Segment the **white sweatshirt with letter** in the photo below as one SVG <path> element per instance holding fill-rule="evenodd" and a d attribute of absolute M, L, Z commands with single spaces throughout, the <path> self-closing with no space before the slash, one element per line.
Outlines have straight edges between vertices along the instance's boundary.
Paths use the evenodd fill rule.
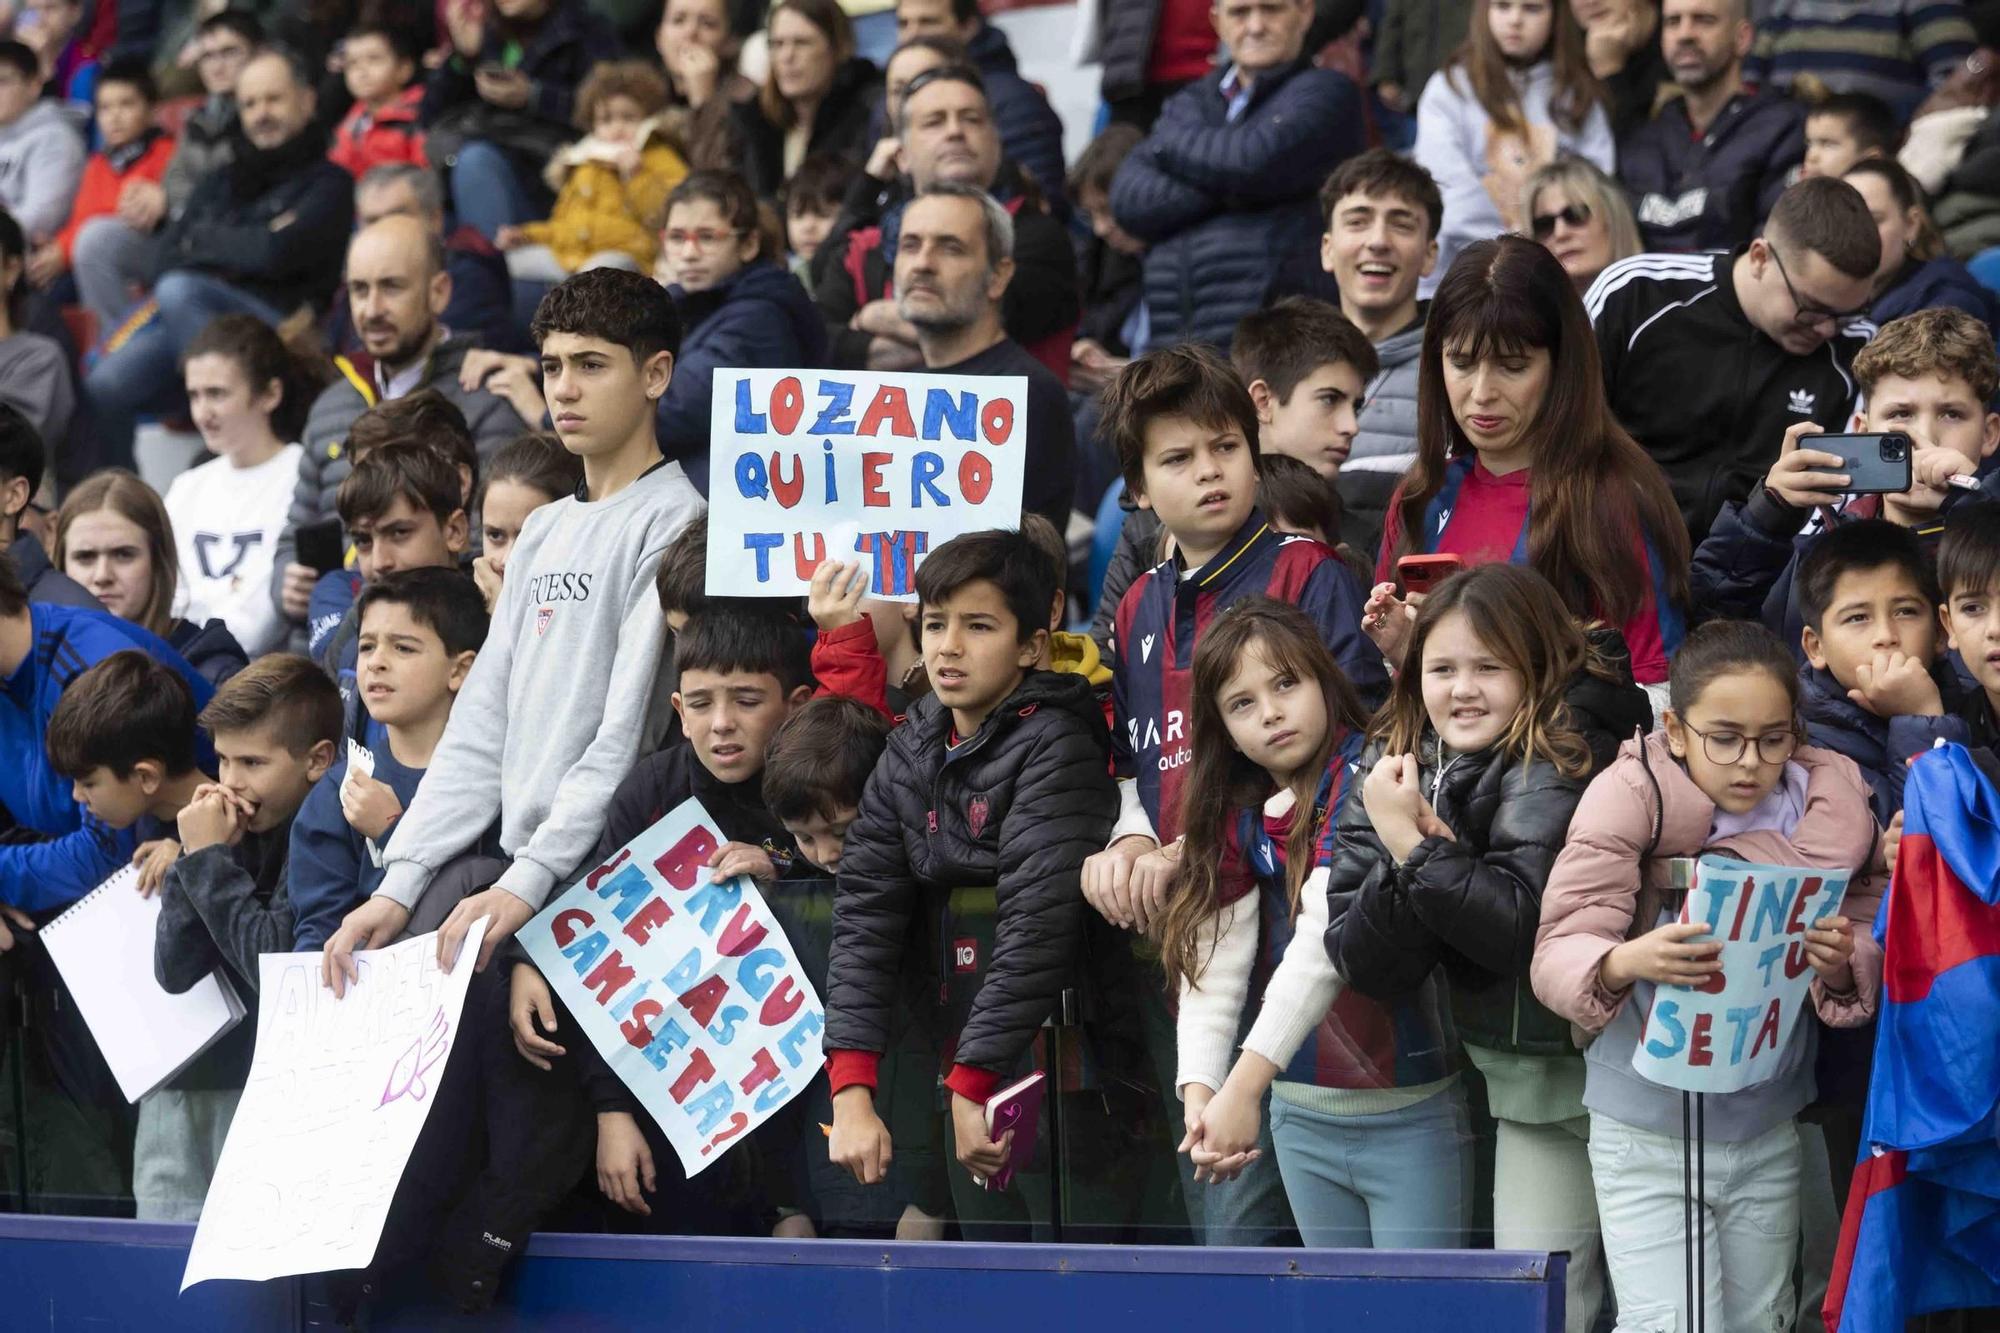
<path fill-rule="evenodd" d="M 588 502 L 567 496 L 533 512 L 516 542 L 489 634 L 460 693 L 424 781 L 384 851 L 385 877 L 376 893 L 413 908 L 441 867 L 471 846 L 498 814 L 501 848 L 512 864 L 495 883 L 538 910 L 558 883 L 573 875 L 593 849 L 614 791 L 633 765 L 655 704 L 667 630 L 654 583 L 666 547 L 705 506 L 679 464 L 670 461 L 605 500 Z"/>

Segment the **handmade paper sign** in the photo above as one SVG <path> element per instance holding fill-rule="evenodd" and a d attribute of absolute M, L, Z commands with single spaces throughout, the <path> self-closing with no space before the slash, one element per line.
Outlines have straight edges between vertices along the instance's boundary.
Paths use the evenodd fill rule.
<path fill-rule="evenodd" d="M 392 1199 L 459 1036 L 462 1009 L 486 925 L 484 917 L 468 932 L 454 970 L 447 975 L 437 964 L 435 933 L 353 955 L 361 976 L 340 999 L 322 984 L 320 952 L 261 955 L 258 1030 L 253 1062 L 196 1230 L 181 1289 L 214 1278 L 252 1279 L 365 1267 L 373 1258 Z"/>
<path fill-rule="evenodd" d="M 720 369 L 714 371 L 706 592 L 718 596 L 803 596 L 815 569 L 825 560 L 861 561 L 870 572 L 872 597 L 912 601 L 915 572 L 925 554 L 953 536 L 982 529 L 1019 527 L 1025 468 L 1027 380 L 1020 376 L 982 377 L 835 371 Z"/>
<path fill-rule="evenodd" d="M 670 812 L 543 910 L 517 936 L 588 1038 L 659 1125 L 692 1178 L 806 1087 L 822 1065 L 823 1008 L 787 936 L 748 876 L 713 883 L 704 865 L 725 839 L 698 801 L 690 799 Z"/>
<path fill-rule="evenodd" d="M 1813 973 L 1805 955 L 1805 933 L 1816 920 L 1836 913 L 1851 878 L 1848 872 L 1761 865 L 1713 856 L 1702 858 L 1677 920 L 1708 923 L 1708 933 L 1693 942 L 1722 942 L 1717 973 L 1701 988 L 1659 985 L 1632 1060 L 1635 1071 L 1652 1082 L 1688 1091 L 1733 1092 L 1770 1079 L 1801 1015 Z"/>

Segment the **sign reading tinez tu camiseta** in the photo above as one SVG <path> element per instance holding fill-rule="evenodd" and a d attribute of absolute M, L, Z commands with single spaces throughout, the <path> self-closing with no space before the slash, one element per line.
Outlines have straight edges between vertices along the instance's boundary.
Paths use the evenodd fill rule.
<path fill-rule="evenodd" d="M 1019 376 L 990 377 L 833 371 L 717 369 L 714 374 L 706 591 L 713 596 L 802 596 L 823 560 L 860 561 L 871 573 L 870 595 L 907 601 L 915 596 L 914 572 L 926 554 L 950 538 L 971 531 L 1019 526 L 1025 467 L 1027 380 Z"/>
<path fill-rule="evenodd" d="M 1754 864 L 1713 856 L 1702 858 L 1677 921 L 1706 923 L 1709 931 L 1692 942 L 1722 942 L 1716 973 L 1701 988 L 1659 985 L 1631 1063 L 1636 1072 L 1652 1082 L 1689 1091 L 1731 1092 L 1763 1082 L 1777 1074 L 1781 1056 L 1800 1020 L 1813 973 L 1806 957 L 1806 931 L 1818 920 L 1836 913 L 1850 879 L 1849 872 Z"/>

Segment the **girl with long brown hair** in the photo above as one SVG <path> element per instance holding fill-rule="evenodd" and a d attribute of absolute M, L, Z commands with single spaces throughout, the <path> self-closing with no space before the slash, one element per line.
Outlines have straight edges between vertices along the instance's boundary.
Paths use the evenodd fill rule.
<path fill-rule="evenodd" d="M 1585 633 L 1545 579 L 1527 567 L 1494 563 L 1450 577 L 1426 600 L 1413 627 L 1405 665 L 1373 727 L 1370 746 L 1336 820 L 1325 950 L 1348 986 L 1384 1005 L 1407 1003 L 1449 978 L 1451 1024 L 1484 1078 L 1496 1129 L 1495 1247 L 1569 1250 L 1569 1329 L 1591 1328 L 1604 1281 L 1584 1129 L 1583 1067 L 1563 1023 L 1536 1002 L 1527 983 L 1544 887 L 1587 782 L 1627 735 L 1651 728 L 1651 709 L 1609 632 Z"/>
<path fill-rule="evenodd" d="M 72 488 L 56 517 L 54 559 L 57 566 L 97 597 L 104 611 L 145 628 L 165 640 L 207 679 L 218 685 L 247 664 L 247 655 L 222 620 L 190 621 L 175 614 L 178 572 L 174 531 L 164 503 L 156 492 L 133 472 L 105 468 Z"/>
<path fill-rule="evenodd" d="M 1444 197 L 1443 224 L 1437 236 L 1441 274 L 1465 245 L 1504 232 L 1524 232 L 1528 221 L 1519 213 L 1522 188 L 1534 170 L 1564 156 L 1583 157 L 1607 173 L 1615 171 L 1615 147 L 1602 88 L 1589 69 L 1581 28 L 1564 0 L 1476 0 L 1465 42 L 1424 88 L 1418 107 L 1414 159 L 1432 173 Z"/>
<path fill-rule="evenodd" d="M 1418 456 L 1391 500 L 1364 626 L 1390 661 L 1401 661 L 1414 610 L 1396 595 L 1397 560 L 1411 554 L 1454 554 L 1470 567 L 1496 561 L 1528 565 L 1553 585 L 1574 618 L 1607 622 L 1624 634 L 1636 680 L 1649 686 L 1665 681 L 1668 657 L 1682 638 L 1690 558 L 1687 532 L 1660 468 L 1620 426 L 1607 404 L 1593 332 L 1580 299 L 1555 256 L 1525 237 L 1504 237 L 1467 248 L 1440 286 L 1426 325 L 1418 388 Z"/>
<path fill-rule="evenodd" d="M 1198 1181 L 1235 1182 L 1236 1190 L 1271 1189 L 1271 1156 L 1306 1244 L 1448 1248 L 1461 1244 L 1470 1161 L 1464 1098 L 1453 1071 L 1456 1050 L 1439 985 L 1387 1005 L 1343 988 L 1324 946 L 1329 812 L 1347 795 L 1363 722 L 1356 696 L 1305 614 L 1271 598 L 1239 600 L 1211 622 L 1196 645 L 1190 706 L 1192 751 L 1173 889 L 1162 927 L 1162 951 L 1170 982 L 1179 990 L 1177 1086 L 1186 1109 L 1184 1141 Z M 1353 1149 L 1370 1164 L 1364 1172 L 1329 1169 L 1328 1159 Z M 1237 1060 L 1229 1061 L 1246 1017 L 1253 1014 Z M 1230 1208 L 1247 1214 L 1249 1201 L 1237 1196 Z"/>

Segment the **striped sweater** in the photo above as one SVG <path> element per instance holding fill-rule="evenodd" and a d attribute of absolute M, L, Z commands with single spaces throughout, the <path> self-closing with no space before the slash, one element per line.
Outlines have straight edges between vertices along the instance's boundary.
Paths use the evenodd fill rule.
<path fill-rule="evenodd" d="M 1769 90 L 1787 92 L 1802 75 L 1815 76 L 1832 91 L 1872 93 L 1906 116 L 1930 89 L 1940 84 L 1975 47 L 1975 37 L 1960 0 L 1775 0 L 1769 16 L 1759 21 L 1756 42 L 1744 68 L 1745 83 Z"/>

